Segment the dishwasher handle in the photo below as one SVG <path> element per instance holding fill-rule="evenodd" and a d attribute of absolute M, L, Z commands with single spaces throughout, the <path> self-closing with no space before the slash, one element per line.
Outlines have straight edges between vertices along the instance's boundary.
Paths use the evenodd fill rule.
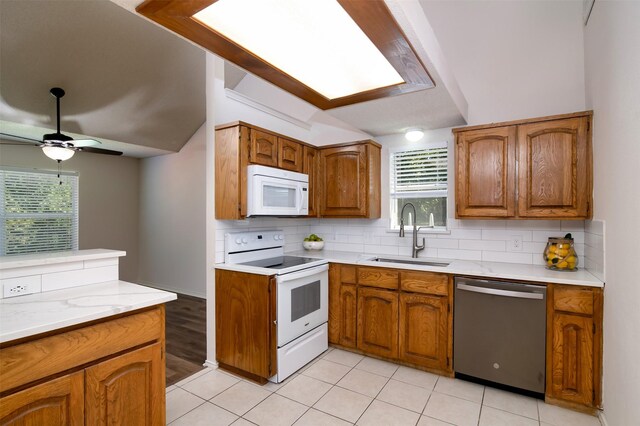
<path fill-rule="evenodd" d="M 544 299 L 544 294 L 535 292 L 524 292 L 505 290 L 493 288 L 479 287 L 461 283 L 457 283 L 457 289 L 467 291 L 486 294 L 493 295 L 516 298 L 533 299 L 537 299 L 539 300 Z"/>

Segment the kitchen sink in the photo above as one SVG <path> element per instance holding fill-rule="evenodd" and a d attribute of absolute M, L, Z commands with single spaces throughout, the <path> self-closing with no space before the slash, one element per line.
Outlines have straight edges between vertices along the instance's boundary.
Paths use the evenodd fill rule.
<path fill-rule="evenodd" d="M 376 257 L 371 259 L 367 259 L 370 261 L 381 262 L 395 263 L 408 264 L 422 265 L 429 266 L 441 267 L 445 267 L 449 266 L 450 262 L 443 262 L 427 261 L 415 259 L 402 259 L 390 258 Z"/>

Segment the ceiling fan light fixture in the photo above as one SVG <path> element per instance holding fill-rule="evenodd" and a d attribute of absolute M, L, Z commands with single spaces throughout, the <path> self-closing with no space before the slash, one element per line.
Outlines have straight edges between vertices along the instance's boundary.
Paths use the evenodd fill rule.
<path fill-rule="evenodd" d="M 57 161 L 64 161 L 70 159 L 76 152 L 72 149 L 63 147 L 51 146 L 43 146 L 42 149 L 45 155 L 50 158 Z"/>
<path fill-rule="evenodd" d="M 423 130 L 421 129 L 410 129 L 405 133 L 405 137 L 408 141 L 415 142 L 416 142 L 423 138 L 424 134 Z"/>

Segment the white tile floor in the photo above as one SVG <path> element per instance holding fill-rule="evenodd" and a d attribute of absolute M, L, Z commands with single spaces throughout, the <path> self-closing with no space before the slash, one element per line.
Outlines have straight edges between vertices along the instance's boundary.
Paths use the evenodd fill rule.
<path fill-rule="evenodd" d="M 534 399 L 455 379 L 443 377 L 336 349 L 331 349 L 283 383 L 260 386 L 220 370 L 205 369 L 167 389 L 167 423 L 173 426 L 182 425 L 195 426 L 254 425 L 275 426 L 286 425 L 307 426 L 356 425 L 479 426 L 600 426 L 599 420 L 595 417 L 549 405 Z"/>

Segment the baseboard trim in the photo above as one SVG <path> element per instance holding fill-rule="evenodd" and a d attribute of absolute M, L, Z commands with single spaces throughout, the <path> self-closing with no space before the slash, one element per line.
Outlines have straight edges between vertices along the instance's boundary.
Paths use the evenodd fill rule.
<path fill-rule="evenodd" d="M 216 361 L 205 360 L 203 366 L 213 368 L 218 368 L 219 365 L 218 364 Z"/>
<path fill-rule="evenodd" d="M 162 285 L 156 283 L 139 280 L 138 284 L 151 287 L 158 289 L 186 295 L 203 299 L 206 299 L 206 294 L 201 294 L 197 292 L 194 292 L 180 288 L 175 288 L 170 286 Z"/>
<path fill-rule="evenodd" d="M 598 417 L 602 426 L 608 426 L 608 423 L 605 417 L 604 411 L 600 411 L 598 415 Z"/>

